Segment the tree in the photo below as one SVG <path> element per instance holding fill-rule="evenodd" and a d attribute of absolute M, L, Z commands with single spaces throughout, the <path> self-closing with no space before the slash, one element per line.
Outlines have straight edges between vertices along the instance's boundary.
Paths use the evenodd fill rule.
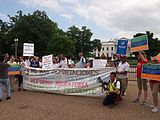
<path fill-rule="evenodd" d="M 91 38 L 92 34 L 93 34 L 89 28 L 88 30 L 86 26 L 82 26 L 82 27 L 81 29 L 77 28 L 79 27 L 73 26 L 69 28 L 68 27 L 68 31 L 66 33 L 68 37 L 70 37 L 71 40 L 75 42 L 75 46 L 76 50 L 75 51 L 75 55 L 78 56 L 78 53 L 82 52 L 86 55 L 90 55 L 88 54 L 93 50 Z"/>
<path fill-rule="evenodd" d="M 158 54 L 160 50 L 160 40 L 159 42 L 158 38 L 153 38 L 154 34 L 152 32 L 148 31 L 145 32 L 147 33 L 138 33 L 132 37 L 139 37 L 137 36 L 147 35 L 148 38 L 149 50 L 146 51 L 147 54 L 149 58 Z"/>
<path fill-rule="evenodd" d="M 55 37 L 54 41 L 50 41 L 48 48 L 49 48 L 49 52 L 50 50 L 53 54 L 54 55 L 56 56 L 61 54 L 62 53 L 67 56 L 73 56 L 73 55 L 75 51 L 75 45 L 73 41 L 68 38 L 70 37 L 60 36 L 56 38 Z"/>
<path fill-rule="evenodd" d="M 63 54 L 68 55 L 78 56 L 78 52 L 82 52 L 87 56 L 96 48 L 100 49 L 100 40 L 96 39 L 92 41 L 91 42 L 92 31 L 85 26 L 82 26 L 81 30 L 78 27 L 74 26 L 70 27 L 66 33 L 62 29 L 58 28 L 58 24 L 50 19 L 49 19 L 47 15 L 44 11 L 40 11 L 38 10 L 30 14 L 23 14 L 22 11 L 18 11 L 16 15 L 12 16 L 7 15 L 10 19 L 10 23 L 6 23 L 1 20 L 0 21 L 0 48 L 2 52 L 3 53 L 7 52 L 10 54 L 14 54 L 14 39 L 18 39 L 18 55 L 22 55 L 23 49 L 23 43 L 34 43 L 35 49 L 35 55 L 40 56 L 51 54 L 57 55 L 61 53 L 65 53 Z"/>
<path fill-rule="evenodd" d="M 8 44 L 6 43 L 8 43 L 7 39 L 7 35 L 9 27 L 7 23 L 2 21 L 0 18 L 0 54 L 4 53 L 5 52 L 9 52 L 5 50 L 7 49 L 5 48 L 8 48 Z"/>
<path fill-rule="evenodd" d="M 18 51 L 19 49 L 19 55 L 22 55 L 23 45 L 23 43 L 34 43 L 35 45 L 35 51 L 36 55 L 41 56 L 49 53 L 49 51 L 47 51 L 47 46 L 49 41 L 53 39 L 56 35 L 58 30 L 58 24 L 50 20 L 44 11 L 40 11 L 38 10 L 33 13 L 34 14 L 22 15 L 22 12 L 20 11 L 17 12 L 18 15 L 12 16 L 14 17 L 9 16 L 10 18 L 10 28 L 11 26 L 9 33 L 9 44 L 14 44 L 14 39 L 17 38 L 19 39 L 19 46 Z"/>
<path fill-rule="evenodd" d="M 93 42 L 93 46 L 94 52 L 97 48 L 100 53 L 100 51 L 102 46 L 101 41 L 100 39 L 94 39 Z"/>

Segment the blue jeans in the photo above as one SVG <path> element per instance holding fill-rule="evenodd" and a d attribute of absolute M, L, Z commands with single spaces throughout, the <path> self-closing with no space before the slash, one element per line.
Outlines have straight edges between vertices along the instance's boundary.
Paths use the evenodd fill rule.
<path fill-rule="evenodd" d="M 7 96 L 11 96 L 10 85 L 10 83 L 9 78 L 5 79 L 0 78 L 0 98 L 2 98 L 2 96 L 3 84 L 4 84 L 6 89 L 7 95 Z"/>

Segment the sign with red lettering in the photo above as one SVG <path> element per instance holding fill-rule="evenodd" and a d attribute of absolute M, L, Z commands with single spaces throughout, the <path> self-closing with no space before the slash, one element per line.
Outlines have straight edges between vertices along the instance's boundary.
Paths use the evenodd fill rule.
<path fill-rule="evenodd" d="M 36 91 L 40 91 L 47 92 L 63 94 L 68 95 L 74 95 L 89 96 L 93 96 L 97 97 L 100 96 L 105 95 L 102 91 L 99 86 L 99 83 L 97 82 L 97 78 L 100 77 L 105 81 L 108 81 L 110 73 L 111 72 L 115 71 L 115 68 L 109 67 L 107 68 L 101 68 L 97 69 L 91 68 L 75 68 L 69 69 L 65 68 L 51 69 L 29 68 L 25 68 L 23 72 L 24 73 L 23 78 L 23 85 L 24 89 Z"/>

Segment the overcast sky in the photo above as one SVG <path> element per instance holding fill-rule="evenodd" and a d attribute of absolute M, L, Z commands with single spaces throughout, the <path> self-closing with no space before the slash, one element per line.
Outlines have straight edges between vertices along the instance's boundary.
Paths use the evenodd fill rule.
<path fill-rule="evenodd" d="M 37 9 L 41 10 L 46 11 L 47 15 L 54 21 L 58 23 L 59 27 L 66 31 L 69 26 L 75 25 L 79 27 L 84 25 L 91 29 L 94 35 L 92 38 L 98 38 L 105 41 L 116 38 L 125 37 L 131 38 L 135 33 L 140 32 L 150 31 L 154 33 L 156 37 L 160 38 L 159 36 L 160 28 L 160 0 L 0 0 L 0 18 L 5 21 L 8 21 L 7 15 L 15 15 L 18 10 L 22 10 L 25 13 L 31 13 Z"/>

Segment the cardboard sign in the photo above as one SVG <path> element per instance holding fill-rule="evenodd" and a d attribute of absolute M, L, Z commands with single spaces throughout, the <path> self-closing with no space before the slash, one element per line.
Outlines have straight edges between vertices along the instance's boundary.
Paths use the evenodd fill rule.
<path fill-rule="evenodd" d="M 120 55 L 126 55 L 127 51 L 128 44 L 128 40 L 118 40 L 117 50 L 117 54 Z"/>
<path fill-rule="evenodd" d="M 52 69 L 53 60 L 52 59 L 53 55 L 46 55 L 48 56 L 43 56 L 42 59 L 42 68 L 45 69 Z"/>
<path fill-rule="evenodd" d="M 144 79 L 146 79 L 160 81 L 160 64 L 146 64 L 144 65 L 143 66 L 141 77 Z"/>
<path fill-rule="evenodd" d="M 23 48 L 23 56 L 34 56 L 34 44 L 32 43 L 24 43 Z"/>
<path fill-rule="evenodd" d="M 148 50 L 148 39 L 147 35 L 145 35 L 131 39 L 131 52 L 135 52 L 144 50 Z"/>
<path fill-rule="evenodd" d="M 103 59 L 94 59 L 93 62 L 93 68 L 105 68 L 107 63 L 107 60 Z"/>

